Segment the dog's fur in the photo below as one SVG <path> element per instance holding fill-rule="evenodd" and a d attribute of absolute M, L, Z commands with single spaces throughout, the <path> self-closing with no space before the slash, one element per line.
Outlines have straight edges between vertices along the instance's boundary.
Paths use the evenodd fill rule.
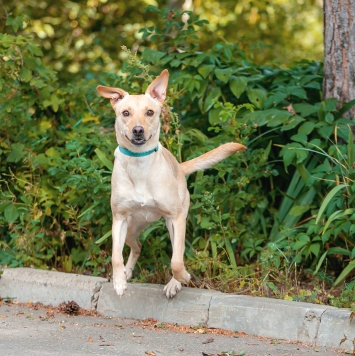
<path fill-rule="evenodd" d="M 227 143 L 204 154 L 197 158 L 179 164 L 172 154 L 159 143 L 161 109 L 165 100 L 169 74 L 165 69 L 148 87 L 144 95 L 130 95 L 122 89 L 98 86 L 97 90 L 102 97 L 109 99 L 116 114 L 115 128 L 118 145 L 133 152 L 146 152 L 158 147 L 157 151 L 142 157 L 132 157 L 124 154 L 117 148 L 115 152 L 115 158 L 112 181 L 111 207 L 113 216 L 112 237 L 113 243 L 112 260 L 114 288 L 119 296 L 123 295 L 127 287 L 127 280 L 130 279 L 141 250 L 141 244 L 138 238 L 140 232 L 150 223 L 164 217 L 171 239 L 173 250 L 171 265 L 173 276 L 169 283 L 165 286 L 164 291 L 167 298 L 174 297 L 181 288 L 181 283 L 186 284 L 190 281 L 190 274 L 186 271 L 183 260 L 185 244 L 185 233 L 186 221 L 189 205 L 189 196 L 185 176 L 196 171 L 208 168 L 234 153 L 247 147 L 236 143 Z M 130 254 L 125 267 L 122 253 L 124 242 L 130 247 Z"/>

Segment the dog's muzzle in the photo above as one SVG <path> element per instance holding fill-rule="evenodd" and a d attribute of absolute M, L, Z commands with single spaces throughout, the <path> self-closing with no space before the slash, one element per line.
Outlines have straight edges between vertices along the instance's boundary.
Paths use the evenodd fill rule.
<path fill-rule="evenodd" d="M 144 128 L 141 126 L 134 126 L 132 130 L 132 139 L 130 139 L 131 143 L 135 145 L 141 145 L 145 144 L 147 140 L 146 141 L 144 133 Z"/>

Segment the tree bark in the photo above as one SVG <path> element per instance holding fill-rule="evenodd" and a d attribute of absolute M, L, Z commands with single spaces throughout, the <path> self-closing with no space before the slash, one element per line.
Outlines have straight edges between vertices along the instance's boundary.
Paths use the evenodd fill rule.
<path fill-rule="evenodd" d="M 355 99 L 355 0 L 324 0 L 324 71 L 323 94 L 325 99 L 330 98 L 337 98 L 341 104 Z M 355 120 L 355 105 L 345 115 Z"/>

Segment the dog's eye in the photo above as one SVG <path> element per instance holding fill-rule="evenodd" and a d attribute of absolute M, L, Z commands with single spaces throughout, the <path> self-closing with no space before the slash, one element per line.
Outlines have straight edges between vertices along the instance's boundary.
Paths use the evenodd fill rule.
<path fill-rule="evenodd" d="M 153 116 L 154 115 L 154 111 L 152 110 L 148 110 L 147 113 L 148 116 Z"/>
<path fill-rule="evenodd" d="M 122 113 L 123 116 L 128 117 L 130 114 L 128 110 L 124 110 Z"/>

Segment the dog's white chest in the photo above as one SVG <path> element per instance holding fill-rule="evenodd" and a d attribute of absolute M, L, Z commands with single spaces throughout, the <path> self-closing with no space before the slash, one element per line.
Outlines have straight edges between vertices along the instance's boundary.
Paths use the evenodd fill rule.
<path fill-rule="evenodd" d="M 134 198 L 133 200 L 142 206 L 151 205 L 155 202 L 152 195 L 147 188 L 147 186 L 145 182 L 139 182 L 141 183 L 135 185 L 134 188 Z"/>

